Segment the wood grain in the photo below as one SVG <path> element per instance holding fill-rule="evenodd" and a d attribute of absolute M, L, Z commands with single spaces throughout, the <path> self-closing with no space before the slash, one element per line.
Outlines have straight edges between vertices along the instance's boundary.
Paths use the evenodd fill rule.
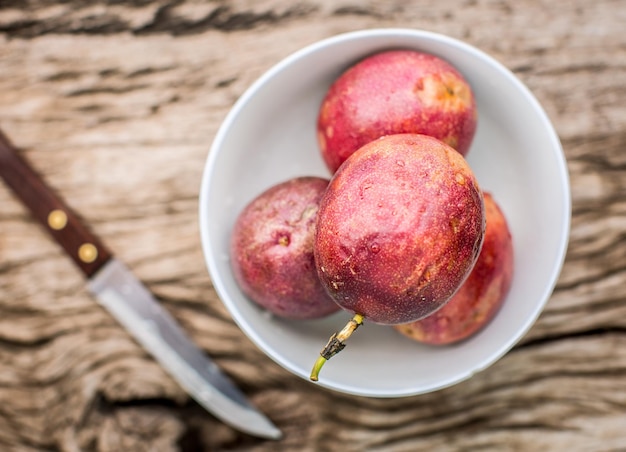
<path fill-rule="evenodd" d="M 93 276 L 111 257 L 109 252 L 89 230 L 77 214 L 70 209 L 47 185 L 43 179 L 38 175 L 9 140 L 0 131 L 0 175 L 5 183 L 30 211 L 32 215 L 57 243 L 62 247 L 77 266 L 88 278 Z"/>
<path fill-rule="evenodd" d="M 491 1 L 289 1 L 95 0 L 3 0 L 0 6 L 0 126 L 56 191 L 75 209 L 120 259 L 127 263 L 207 352 L 235 379 L 242 389 L 286 434 L 278 444 L 235 432 L 197 406 L 86 292 L 82 276 L 3 184 L 0 189 L 0 450 L 131 451 L 267 450 L 344 451 L 484 450 L 617 451 L 626 448 L 626 152 L 626 38 L 622 0 Z M 199 247 L 197 197 L 204 160 L 216 130 L 235 100 L 259 75 L 286 55 L 319 39 L 350 30 L 386 26 L 420 28 L 459 37 L 493 55 L 523 80 L 544 106 L 562 140 L 572 184 L 573 210 L 570 245 L 559 283 L 542 316 L 520 344 L 495 365 L 462 384 L 424 396 L 381 400 L 339 395 L 314 386 L 287 373 L 259 351 L 236 326 L 214 292 Z"/>

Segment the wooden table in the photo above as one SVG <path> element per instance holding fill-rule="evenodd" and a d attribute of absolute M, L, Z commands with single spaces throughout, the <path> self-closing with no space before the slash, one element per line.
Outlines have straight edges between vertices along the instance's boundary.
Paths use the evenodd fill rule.
<path fill-rule="evenodd" d="M 249 437 L 225 426 L 194 403 L 87 293 L 82 276 L 2 183 L 0 192 L 0 450 L 126 451 L 209 450 L 387 450 L 607 451 L 626 450 L 626 4 L 620 0 L 488 1 L 288 1 L 284 0 L 180 1 L 155 0 L 113 1 L 7 0 L 0 2 L 0 125 L 26 157 L 118 256 L 131 267 L 194 338 L 286 434 L 279 443 Z M 492 367 L 459 385 L 423 396 L 382 400 L 334 394 L 289 374 L 258 350 L 238 329 L 215 294 L 201 254 L 197 217 L 199 184 L 210 143 L 232 103 L 264 71 L 290 53 L 321 38 L 351 30 L 387 26 L 426 29 L 459 38 L 488 52 L 518 75 L 535 94 L 554 123 L 565 150 L 572 183 L 573 213 L 570 246 L 557 287 L 539 320 L 519 345 Z"/>

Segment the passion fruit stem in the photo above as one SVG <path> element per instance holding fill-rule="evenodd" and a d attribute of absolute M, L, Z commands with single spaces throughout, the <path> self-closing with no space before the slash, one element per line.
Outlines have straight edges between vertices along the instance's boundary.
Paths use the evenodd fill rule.
<path fill-rule="evenodd" d="M 313 381 L 318 381 L 318 375 L 325 362 L 345 348 L 345 342 L 352 334 L 363 322 L 363 315 L 355 314 L 351 320 L 344 326 L 342 330 L 333 334 L 326 345 L 321 351 L 314 365 L 309 378 Z"/>

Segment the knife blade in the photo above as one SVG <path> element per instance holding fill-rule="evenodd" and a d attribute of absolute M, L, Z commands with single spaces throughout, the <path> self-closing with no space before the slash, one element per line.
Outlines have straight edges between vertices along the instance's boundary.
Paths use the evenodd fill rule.
<path fill-rule="evenodd" d="M 87 286 L 96 299 L 135 339 L 190 396 L 216 417 L 234 428 L 252 435 L 270 439 L 279 439 L 282 435 L 280 431 L 272 422 L 247 400 L 245 396 L 208 356 L 192 341 L 172 316 L 163 308 L 149 291 L 122 262 L 118 260 L 84 224 L 80 219 L 52 190 L 18 152 L 1 130 L 0 133 L 0 175 L 48 232 L 64 249 L 88 280 Z"/>

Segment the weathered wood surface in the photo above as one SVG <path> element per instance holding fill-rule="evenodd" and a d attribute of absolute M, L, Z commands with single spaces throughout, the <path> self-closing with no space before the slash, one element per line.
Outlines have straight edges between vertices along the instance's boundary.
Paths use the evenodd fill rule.
<path fill-rule="evenodd" d="M 619 0 L 491 1 L 291 1 L 96 0 L 0 0 L 0 125 L 54 188 L 81 214 L 110 247 L 141 278 L 197 341 L 286 434 L 279 444 L 252 438 L 223 425 L 195 404 L 87 293 L 80 273 L 0 183 L 0 450 L 126 451 L 211 450 L 390 450 L 606 451 L 626 449 L 626 30 L 626 4 Z M 538 322 L 520 344 L 494 366 L 462 384 L 424 396 L 385 400 L 338 395 L 287 374 L 256 348 L 235 325 L 214 292 L 201 255 L 197 219 L 197 197 L 204 160 L 218 126 L 237 97 L 267 68 L 302 46 L 340 32 L 380 26 L 414 27 L 445 33 L 484 49 L 514 71 L 534 92 L 553 121 L 564 145 L 572 182 L 573 218 L 569 251 L 558 286 Z"/>

